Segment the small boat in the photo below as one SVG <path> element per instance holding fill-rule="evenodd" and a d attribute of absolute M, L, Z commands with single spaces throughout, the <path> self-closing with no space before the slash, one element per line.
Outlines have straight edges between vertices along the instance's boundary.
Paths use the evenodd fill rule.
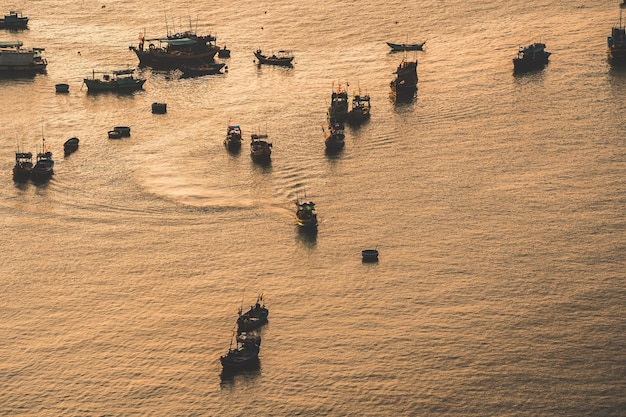
<path fill-rule="evenodd" d="M 363 262 L 377 262 L 379 253 L 377 249 L 364 249 L 366 250 L 362 250 L 362 258 Z"/>
<path fill-rule="evenodd" d="M 291 51 L 283 50 L 278 51 L 276 54 L 268 55 L 264 55 L 260 49 L 257 49 L 254 54 L 259 64 L 265 64 L 281 66 L 291 66 L 294 59 L 294 57 Z"/>
<path fill-rule="evenodd" d="M 251 137 L 250 149 L 251 157 L 254 161 L 259 162 L 266 162 L 270 161 L 272 149 L 272 143 L 267 141 L 269 135 L 265 134 L 252 134 Z"/>
<path fill-rule="evenodd" d="M 296 221 L 298 225 L 303 227 L 313 229 L 317 227 L 317 217 L 315 203 L 312 201 L 306 201 L 306 195 L 304 200 L 300 200 L 298 197 L 295 202 L 297 208 L 295 215 Z"/>
<path fill-rule="evenodd" d="M 328 130 L 329 131 L 325 131 L 325 145 L 327 151 L 337 151 L 343 148 L 345 144 L 345 138 L 344 127 L 343 123 L 336 122 L 329 125 Z"/>
<path fill-rule="evenodd" d="M 55 85 L 55 89 L 56 93 L 68 93 L 69 91 L 69 84 L 64 83 L 60 83 Z"/>
<path fill-rule="evenodd" d="M 620 12 L 619 23 L 612 28 L 611 35 L 607 37 L 607 56 L 610 64 L 616 66 L 626 64 L 626 29 L 622 22 L 622 11 L 626 6 L 626 1 L 620 4 Z"/>
<path fill-rule="evenodd" d="M 218 51 L 218 57 L 221 58 L 229 58 L 231 55 L 231 53 L 229 49 L 228 50 L 225 44 L 224 47 Z"/>
<path fill-rule="evenodd" d="M 84 84 L 87 85 L 88 92 L 103 92 L 107 91 L 120 92 L 131 92 L 142 89 L 146 79 L 138 78 L 134 77 L 134 69 L 128 69 L 109 72 L 100 72 L 92 71 L 92 78 L 84 78 Z M 96 78 L 96 74 L 102 74 L 102 78 Z"/>
<path fill-rule="evenodd" d="M 221 70 L 227 65 L 224 63 L 212 63 L 210 64 L 203 64 L 194 66 L 190 66 L 184 65 L 180 67 L 181 72 L 183 73 L 183 77 L 195 77 L 209 75 L 222 74 Z"/>
<path fill-rule="evenodd" d="M 398 44 L 396 43 L 386 42 L 388 46 L 393 50 L 391 51 L 422 51 L 426 41 L 419 43 L 404 43 Z"/>
<path fill-rule="evenodd" d="M 232 347 L 232 340 L 227 354 L 221 356 L 220 361 L 224 369 L 233 370 L 242 369 L 258 364 L 258 357 L 260 350 L 260 336 L 258 342 L 253 338 L 242 342 L 238 339 L 235 339 L 235 348 Z"/>
<path fill-rule="evenodd" d="M 31 172 L 31 176 L 34 181 L 45 181 L 51 178 L 54 173 L 54 161 L 52 158 L 52 152 L 46 147 L 45 143 L 45 139 L 42 139 L 42 147 L 41 151 L 37 153 L 36 162 Z"/>
<path fill-rule="evenodd" d="M 79 143 L 79 138 L 75 137 L 73 137 L 69 139 L 64 143 L 64 152 L 65 156 L 66 156 L 74 152 L 78 149 Z"/>
<path fill-rule="evenodd" d="M 159 38 L 145 39 L 144 34 L 140 35 L 138 47 L 130 46 L 129 49 L 135 52 L 140 62 L 140 66 L 148 66 L 161 69 L 171 69 L 180 68 L 183 66 L 197 66 L 202 65 L 206 62 L 211 62 L 220 49 L 216 44 L 216 37 L 212 35 L 199 35 L 195 32 L 190 30 L 183 32 L 169 34 L 165 37 Z M 145 42 L 148 42 L 148 48 L 144 49 Z"/>
<path fill-rule="evenodd" d="M 22 74 L 28 75 L 40 73 L 45 73 L 47 65 L 47 61 L 43 56 L 44 48 L 30 48 L 24 47 L 22 41 L 4 41 L 0 43 L 0 72 L 4 72 L 21 75 Z"/>
<path fill-rule="evenodd" d="M 227 128 L 226 138 L 224 140 L 224 144 L 226 148 L 230 151 L 238 151 L 241 147 L 242 136 L 242 132 L 240 126 L 236 125 L 229 125 Z"/>
<path fill-rule="evenodd" d="M 551 53 L 546 51 L 545 50 L 546 45 L 540 42 L 536 42 L 528 46 L 520 46 L 518 52 L 517 56 L 513 58 L 514 70 L 515 73 L 522 73 L 541 69 L 548 64 Z"/>
<path fill-rule="evenodd" d="M 392 96 L 397 100 L 409 100 L 413 99 L 417 91 L 418 76 L 417 71 L 418 61 L 407 61 L 406 56 L 405 56 L 394 73 L 397 77 L 389 83 L 392 91 Z"/>
<path fill-rule="evenodd" d="M 130 137 L 130 127 L 124 126 L 116 126 L 112 130 L 108 131 L 108 135 L 109 139 L 118 139 L 124 137 Z"/>
<path fill-rule="evenodd" d="M 109 131 L 108 132 L 108 138 L 111 139 L 118 139 L 122 138 L 122 133 L 119 131 L 115 130 L 111 130 Z"/>
<path fill-rule="evenodd" d="M 349 110 L 349 101 L 348 94 L 346 90 L 340 82 L 335 89 L 335 84 L 333 81 L 333 89 L 331 95 L 331 103 L 328 110 L 328 115 L 331 123 L 339 122 L 343 122 L 347 117 Z"/>
<path fill-rule="evenodd" d="M 256 329 L 266 323 L 267 323 L 269 312 L 264 303 L 260 304 L 263 300 L 263 296 L 261 293 L 257 298 L 255 305 L 251 306 L 247 312 L 243 313 L 241 306 L 239 309 L 237 323 L 238 333 L 251 331 Z"/>
<path fill-rule="evenodd" d="M 14 180 L 19 182 L 24 181 L 30 178 L 33 167 L 32 156 L 32 152 L 21 152 L 17 151 L 15 155 L 15 164 L 13 168 L 13 176 Z"/>
<path fill-rule="evenodd" d="M 14 11 L 10 11 L 8 15 L 4 15 L 4 17 L 0 19 L 0 29 L 6 29 L 15 30 L 24 29 L 28 26 L 29 17 L 23 16 L 21 12 Z"/>
<path fill-rule="evenodd" d="M 165 114 L 167 111 L 167 105 L 166 103 L 162 103 L 154 102 L 155 103 L 152 103 L 151 110 L 153 114 Z"/>
<path fill-rule="evenodd" d="M 371 109 L 370 96 L 367 94 L 363 95 L 359 90 L 359 93 L 354 96 L 352 100 L 352 106 L 350 111 L 348 114 L 348 121 L 353 124 L 358 124 L 363 122 L 369 118 Z"/>

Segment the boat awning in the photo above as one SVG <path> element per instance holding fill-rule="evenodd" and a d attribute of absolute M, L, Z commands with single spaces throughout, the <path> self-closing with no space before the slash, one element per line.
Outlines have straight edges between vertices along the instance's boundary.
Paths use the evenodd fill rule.
<path fill-rule="evenodd" d="M 168 38 L 155 38 L 153 39 L 146 39 L 147 42 L 154 41 L 163 42 L 176 46 L 188 45 L 192 45 L 197 43 L 198 42 L 194 40 L 189 38 L 178 38 L 174 39 Z"/>
<path fill-rule="evenodd" d="M 0 41 L 0 47 L 20 47 L 24 44 L 20 41 Z"/>

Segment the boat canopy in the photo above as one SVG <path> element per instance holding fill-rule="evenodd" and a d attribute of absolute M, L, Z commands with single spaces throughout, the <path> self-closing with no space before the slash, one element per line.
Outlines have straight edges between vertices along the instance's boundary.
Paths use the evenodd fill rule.
<path fill-rule="evenodd" d="M 197 43 L 197 41 L 189 38 L 178 38 L 174 39 L 168 38 L 155 38 L 153 39 L 146 39 L 147 42 L 154 41 L 169 43 L 171 45 L 177 46 L 188 45 L 192 45 Z"/>
<path fill-rule="evenodd" d="M 0 41 L 0 47 L 19 47 L 23 46 L 23 43 L 20 41 Z"/>

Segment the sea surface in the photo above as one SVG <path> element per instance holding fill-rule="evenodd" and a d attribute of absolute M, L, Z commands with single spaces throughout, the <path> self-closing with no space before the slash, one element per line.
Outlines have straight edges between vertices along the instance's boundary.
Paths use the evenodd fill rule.
<path fill-rule="evenodd" d="M 475 1 L 450 0 L 386 1 L 171 1 L 0 0 L 0 12 L 18 9 L 31 18 L 28 31 L 0 31 L 0 40 L 20 40 L 27 46 L 44 47 L 49 64 L 46 75 L 0 80 L 0 416 L 626 416 L 626 70 L 608 66 L 605 40 L 620 17 L 619 0 Z M 223 75 L 181 79 L 179 73 L 139 69 L 146 81 L 143 91 L 128 95 L 87 93 L 82 80 L 93 72 L 137 67 L 138 59 L 129 49 L 143 32 L 147 38 L 188 30 L 212 34 L 232 52 Z M 248 308 L 262 292 L 269 311 L 257 370 L 224 374 L 218 358 L 227 352 L 239 307 Z M 372 119 L 357 128 L 347 127 L 345 149 L 336 155 L 325 154 L 323 128 L 332 90 L 339 85 L 372 96 Z M 388 85 L 404 54 L 391 52 L 385 42 L 425 41 L 425 52 L 409 52 L 405 58 L 418 61 L 419 89 L 413 102 L 394 103 Z M 56 161 L 54 178 L 47 184 L 14 183 L 11 173 L 17 148 L 36 153 L 44 137 Z M 514 77 L 512 61 L 519 46 L 542 40 L 552 54 L 545 70 Z M 305 196 L 317 204 L 318 234 L 301 233 L 294 221 L 295 198 Z M 270 166 L 253 164 L 246 147 L 251 133 L 267 133 L 274 147 Z M 255 65 L 253 53 L 258 47 L 265 51 L 292 50 L 296 58 L 292 69 Z M 228 123 L 241 125 L 246 140 L 240 154 L 228 153 L 222 144 Z M 107 131 L 121 124 L 132 128 L 129 139 L 108 140 Z M 74 135 L 80 139 L 79 150 L 64 158 L 62 143 Z M 360 250 L 378 248 L 379 263 L 362 263 Z M 153 102 L 167 103 L 167 115 L 151 114 Z M 55 94 L 56 83 L 69 83 L 69 94 Z"/>

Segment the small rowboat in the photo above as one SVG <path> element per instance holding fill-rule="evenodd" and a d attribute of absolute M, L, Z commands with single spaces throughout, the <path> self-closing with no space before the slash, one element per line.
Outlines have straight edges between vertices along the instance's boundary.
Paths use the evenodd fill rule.
<path fill-rule="evenodd" d="M 366 250 L 362 250 L 362 256 L 363 262 L 377 262 L 379 253 L 377 249 L 364 249 Z"/>
<path fill-rule="evenodd" d="M 394 51 L 422 51 L 423 47 L 426 42 L 425 40 L 424 42 L 418 43 L 414 43 L 410 44 L 406 43 L 399 44 L 388 42 L 386 42 L 390 48 Z"/>

